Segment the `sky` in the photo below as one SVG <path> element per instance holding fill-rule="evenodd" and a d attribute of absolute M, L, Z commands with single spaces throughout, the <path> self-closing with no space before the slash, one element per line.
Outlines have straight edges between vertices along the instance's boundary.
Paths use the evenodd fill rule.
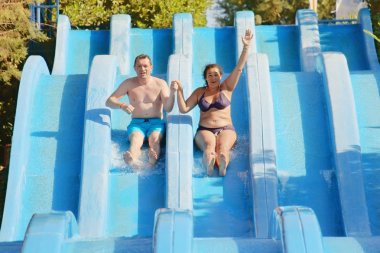
<path fill-rule="evenodd" d="M 219 27 L 219 26 L 216 21 L 216 17 L 221 15 L 223 12 L 224 11 L 220 8 L 218 6 L 216 3 L 217 0 L 212 1 L 214 2 L 212 6 L 206 11 L 207 25 L 207 27 Z"/>

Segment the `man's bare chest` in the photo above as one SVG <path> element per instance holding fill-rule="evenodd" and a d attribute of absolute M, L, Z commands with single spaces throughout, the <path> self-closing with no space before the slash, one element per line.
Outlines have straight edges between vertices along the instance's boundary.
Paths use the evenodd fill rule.
<path fill-rule="evenodd" d="M 129 91 L 128 95 L 131 102 L 140 103 L 154 103 L 158 101 L 160 101 L 160 90 L 155 88 L 145 87 L 137 87 Z"/>

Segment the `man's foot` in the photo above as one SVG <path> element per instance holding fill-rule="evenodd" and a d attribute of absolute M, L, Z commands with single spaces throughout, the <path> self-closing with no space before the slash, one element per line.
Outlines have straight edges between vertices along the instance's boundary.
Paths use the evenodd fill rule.
<path fill-rule="evenodd" d="M 219 176 L 223 176 L 223 178 L 226 174 L 227 164 L 228 166 L 227 158 L 225 154 L 220 154 L 219 157 Z"/>
<path fill-rule="evenodd" d="M 208 176 L 212 176 L 214 168 L 215 162 L 215 154 L 211 153 L 212 154 L 206 154 L 205 152 L 203 160 L 203 165 L 205 169 L 206 167 Z"/>
<path fill-rule="evenodd" d="M 149 148 L 148 156 L 149 158 L 149 163 L 152 165 L 156 164 L 156 163 L 158 159 L 158 155 L 156 151 L 153 148 Z"/>
<path fill-rule="evenodd" d="M 126 164 L 134 164 L 139 160 L 135 157 L 134 157 L 130 151 L 126 151 L 123 156 L 124 160 Z"/>

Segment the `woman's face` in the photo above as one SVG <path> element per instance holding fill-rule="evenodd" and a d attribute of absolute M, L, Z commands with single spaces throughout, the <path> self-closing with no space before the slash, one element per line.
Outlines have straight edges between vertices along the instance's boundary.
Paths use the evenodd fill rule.
<path fill-rule="evenodd" d="M 213 67 L 209 69 L 208 69 L 206 73 L 206 80 L 209 87 L 215 87 L 220 85 L 220 83 L 222 76 L 220 73 L 219 69 L 217 67 Z"/>

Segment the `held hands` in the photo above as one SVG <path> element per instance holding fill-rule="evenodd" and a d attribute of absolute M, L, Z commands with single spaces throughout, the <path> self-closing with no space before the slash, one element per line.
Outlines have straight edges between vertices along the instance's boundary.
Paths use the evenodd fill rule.
<path fill-rule="evenodd" d="M 252 33 L 251 29 L 247 29 L 245 32 L 245 34 L 246 35 L 242 36 L 242 41 L 244 48 L 249 48 L 250 43 L 253 37 L 253 33 Z"/>
<path fill-rule="evenodd" d="M 173 80 L 171 83 L 170 88 L 171 90 L 176 91 L 182 91 L 183 89 L 181 84 L 179 80 Z"/>

